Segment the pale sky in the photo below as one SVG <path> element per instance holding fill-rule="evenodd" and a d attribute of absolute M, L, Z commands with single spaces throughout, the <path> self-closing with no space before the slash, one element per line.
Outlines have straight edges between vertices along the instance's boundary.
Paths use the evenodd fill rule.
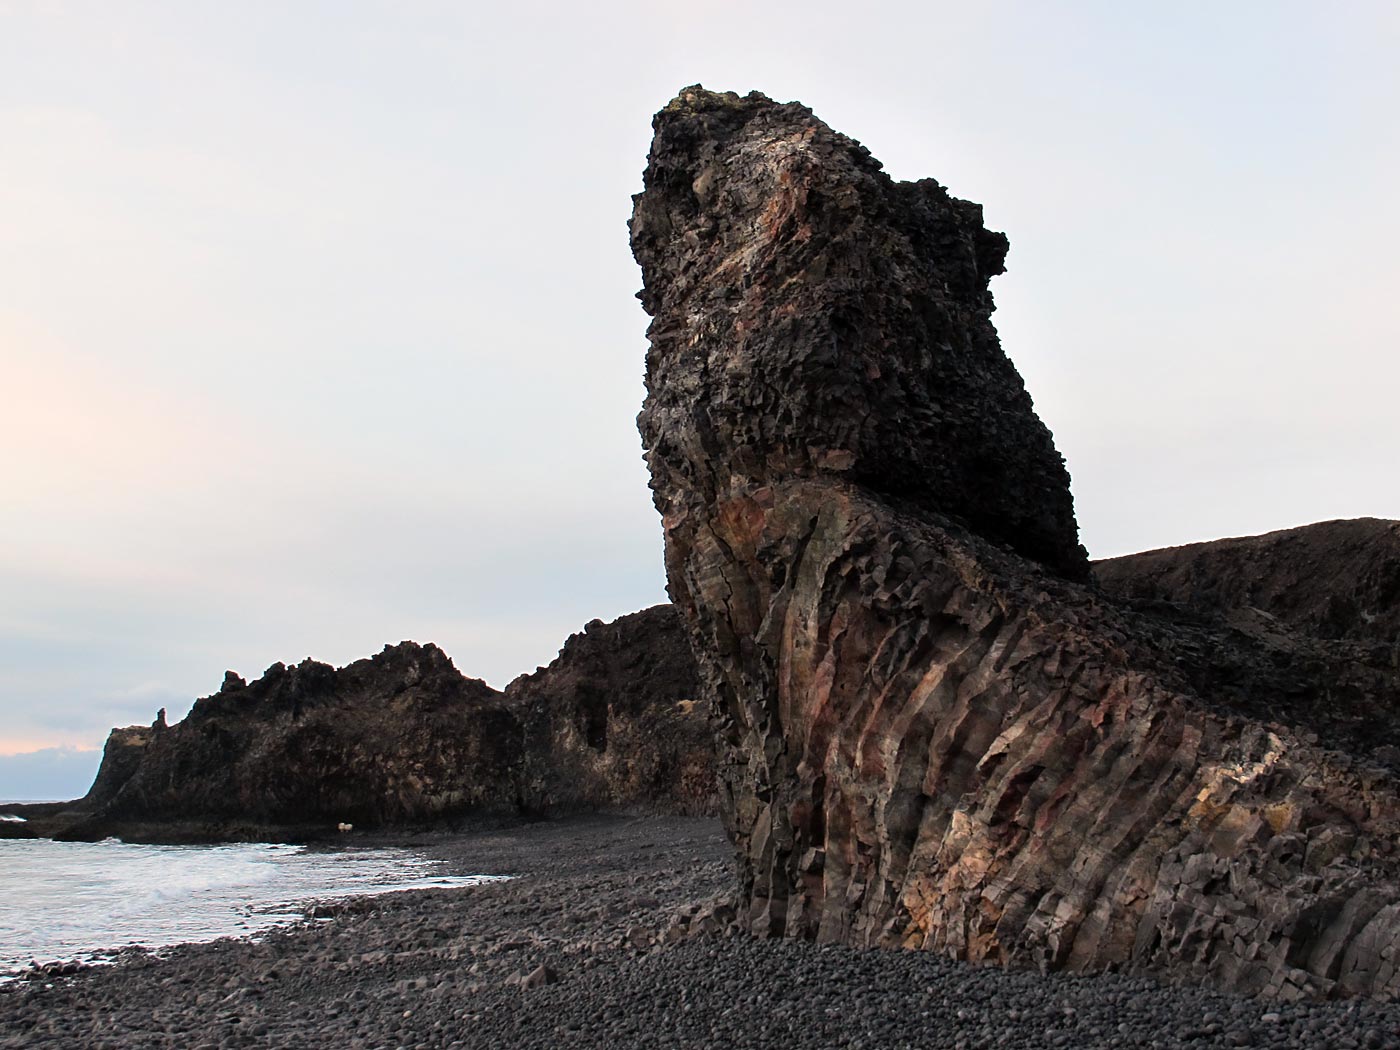
<path fill-rule="evenodd" d="M 665 599 L 660 538 L 635 429 L 646 340 L 625 224 L 645 159 L 651 114 L 688 83 L 800 100 L 872 149 L 896 178 L 936 177 L 1011 237 L 1008 273 L 994 282 L 999 331 L 1070 467 L 1083 541 L 1095 557 L 1362 514 L 1398 518 L 1400 247 L 1400 7 L 1389 3 L 897 3 L 516 4 L 303 2 L 0 2 L 0 753 L 47 752 L 0 764 L 0 798 L 84 791 L 96 758 L 53 749 L 99 748 L 109 726 L 178 716 L 233 668 L 245 676 L 310 655 L 340 665 L 406 638 L 442 644 L 462 670 L 497 685 L 552 659 L 568 632 Z"/>

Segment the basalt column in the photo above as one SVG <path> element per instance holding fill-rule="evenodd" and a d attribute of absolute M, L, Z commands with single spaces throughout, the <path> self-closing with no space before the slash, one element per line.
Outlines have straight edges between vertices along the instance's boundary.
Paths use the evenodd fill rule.
<path fill-rule="evenodd" d="M 722 808 L 737 851 L 747 923 L 758 933 L 933 949 L 968 959 L 1072 969 L 1168 969 L 1271 994 L 1394 994 L 1400 929 L 1395 850 L 1400 813 L 1393 776 L 1352 756 L 1345 724 L 1299 684 L 1267 719 L 1251 703 L 1278 692 L 1266 643 L 1161 620 L 1108 602 L 1090 583 L 1063 462 L 995 335 L 988 281 L 1002 271 L 1007 239 L 984 229 L 980 207 L 953 197 L 934 181 L 893 182 L 861 145 L 831 130 L 802 106 L 693 88 L 661 110 L 630 232 L 652 321 L 641 429 L 665 535 L 669 590 L 685 619 L 715 711 Z M 1217 649 L 1238 673 L 1206 696 L 1182 664 Z M 1394 677 L 1377 668 L 1356 703 L 1394 707 Z"/>

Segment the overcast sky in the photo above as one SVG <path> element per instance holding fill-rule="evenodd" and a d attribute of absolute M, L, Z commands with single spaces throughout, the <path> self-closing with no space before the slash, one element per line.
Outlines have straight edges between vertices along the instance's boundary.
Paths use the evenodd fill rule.
<path fill-rule="evenodd" d="M 100 746 L 109 726 L 178 716 L 231 668 L 247 676 L 309 655 L 340 665 L 406 638 L 440 643 L 463 671 L 499 685 L 552 659 L 568 632 L 665 599 L 659 534 L 635 431 L 645 340 L 625 225 L 646 155 L 651 114 L 688 83 L 799 100 L 872 149 L 896 178 L 936 177 L 1010 235 L 1009 273 L 994 282 L 1001 335 L 1069 463 L 1083 539 L 1094 557 L 1361 514 L 1398 518 L 1400 247 L 1400 7 L 1389 3 L 908 3 L 542 3 L 0 2 L 0 753 Z M 63 793 L 37 757 L 0 763 L 0 796 Z M 49 751 L 76 795 L 96 760 Z"/>

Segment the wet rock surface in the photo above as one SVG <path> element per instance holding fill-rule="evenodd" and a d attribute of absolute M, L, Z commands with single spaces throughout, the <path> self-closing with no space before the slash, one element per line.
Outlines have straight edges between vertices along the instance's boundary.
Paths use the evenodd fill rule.
<path fill-rule="evenodd" d="M 470 823 L 480 825 L 575 810 L 627 806 L 664 812 L 713 813 L 712 747 L 694 659 L 674 608 L 661 605 L 606 624 L 596 621 L 568 640 L 555 662 L 513 682 L 504 693 L 460 673 L 441 648 L 405 642 L 339 669 L 309 659 L 291 667 L 278 663 L 250 684 L 230 670 L 219 692 L 197 701 L 182 722 L 166 726 L 163 710 L 152 725 L 112 730 L 98 775 L 87 796 L 72 803 L 3 807 L 27 820 L 0 824 L 0 834 L 95 839 L 115 835 L 131 841 L 301 840 L 335 836 L 341 823 L 363 828 Z"/>
<path fill-rule="evenodd" d="M 1029 1048 L 1400 1048 L 1400 1011 L 1376 1004 L 1272 1003 L 1127 977 L 1040 976 L 954 962 L 935 955 L 755 940 L 724 921 L 723 893 L 731 884 L 728 843 L 716 822 L 688 818 L 583 818 L 457 838 L 423 837 L 415 844 L 448 860 L 455 873 L 516 872 L 519 878 L 466 890 L 412 892 L 350 902 L 327 920 L 271 935 L 259 943 L 228 941 L 178 948 L 161 957 L 128 951 L 116 965 L 0 985 L 0 1047 L 127 1048 L 302 1047 L 359 1048 L 618 1047 L 887 1048 L 937 1047 L 990 1050 L 1012 1043 Z M 688 916 L 701 916 L 695 930 L 676 935 Z"/>
<path fill-rule="evenodd" d="M 1395 664 L 1289 632 L 1240 629 L 1214 614 L 1114 599 L 1085 578 L 1064 469 L 991 328 L 988 280 L 1001 270 L 1005 239 L 982 229 L 980 211 L 929 181 L 895 184 L 857 143 L 828 129 L 803 106 L 688 88 L 660 113 L 631 233 L 653 319 L 641 429 L 665 534 L 669 591 L 687 622 L 719 725 L 718 775 L 723 815 L 737 848 L 741 924 L 755 932 L 854 945 L 917 947 L 972 961 L 1051 970 L 1157 972 L 1278 998 L 1400 994 L 1400 799 L 1394 770 L 1374 748 L 1396 732 L 1400 693 Z"/>

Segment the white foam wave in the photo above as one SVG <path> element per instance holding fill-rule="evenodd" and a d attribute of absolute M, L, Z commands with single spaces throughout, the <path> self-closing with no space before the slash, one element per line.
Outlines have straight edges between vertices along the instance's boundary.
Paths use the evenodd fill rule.
<path fill-rule="evenodd" d="M 89 957 L 94 950 L 137 944 L 152 947 L 254 933 L 300 917 L 307 901 L 410 889 L 471 885 L 480 877 L 446 877 L 434 861 L 406 850 L 368 849 L 308 850 L 302 847 L 255 844 L 216 846 L 147 846 L 110 841 L 101 843 L 64 843 L 45 840 L 7 841 L 0 850 L 0 974 L 20 968 L 31 961 Z"/>

